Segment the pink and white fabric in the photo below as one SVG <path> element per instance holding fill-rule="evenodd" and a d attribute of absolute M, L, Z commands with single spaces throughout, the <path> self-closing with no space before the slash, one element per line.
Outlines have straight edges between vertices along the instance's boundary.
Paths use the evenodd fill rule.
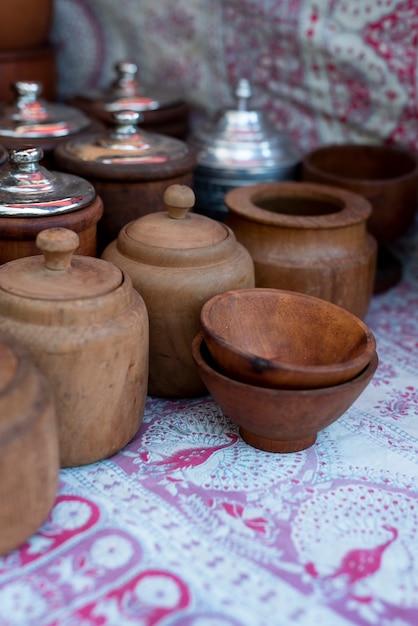
<path fill-rule="evenodd" d="M 59 93 L 61 97 L 83 93 L 89 87 L 108 85 L 114 78 L 114 63 L 129 57 L 138 63 L 142 80 L 169 87 L 209 113 L 234 104 L 234 90 L 240 76 L 250 79 L 254 93 L 252 106 L 265 110 L 278 128 L 285 129 L 303 151 L 322 143 L 347 141 L 366 142 L 386 141 L 418 148 L 417 76 L 418 6 L 415 0 L 176 0 L 118 0 L 55 0 L 55 18 L 52 37 L 57 46 L 59 67 Z"/>

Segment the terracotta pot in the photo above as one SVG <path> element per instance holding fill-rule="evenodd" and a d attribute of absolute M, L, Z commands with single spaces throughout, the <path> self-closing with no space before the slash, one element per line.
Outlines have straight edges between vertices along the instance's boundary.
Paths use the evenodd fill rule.
<path fill-rule="evenodd" d="M 371 205 L 362 197 L 347 191 L 325 186 L 298 182 L 261 183 L 263 184 L 233 189 L 224 198 L 229 211 L 227 222 L 240 242 L 248 249 L 254 261 L 256 286 L 296 291 L 319 297 L 341 306 L 361 318 L 365 316 L 372 296 L 376 262 L 376 242 L 366 229 L 366 222 L 371 212 Z"/>
<path fill-rule="evenodd" d="M 57 74 L 56 51 L 55 47 L 51 43 L 37 47 L 0 52 L 0 101 L 9 102 L 14 96 L 13 84 L 17 81 L 39 81 L 43 86 L 43 95 L 50 100 L 55 100 L 57 89 Z"/>
<path fill-rule="evenodd" d="M 187 212 L 194 204 L 194 195 L 190 188 L 180 185 L 172 185 L 164 192 L 164 199 L 169 211 L 153 213 L 142 217 L 123 227 L 117 239 L 108 246 L 102 257 L 113 262 L 131 276 L 134 286 L 143 297 L 148 310 L 150 325 L 150 353 L 149 394 L 163 397 L 189 397 L 204 394 L 206 390 L 197 372 L 191 353 L 191 342 L 200 327 L 200 310 L 205 301 L 215 294 L 230 289 L 254 286 L 254 269 L 250 255 L 237 241 L 228 227 L 207 217 Z"/>
<path fill-rule="evenodd" d="M 56 418 L 53 396 L 47 379 L 33 363 L 28 352 L 20 343 L 3 333 L 0 338 L 0 555 L 16 548 L 31 536 L 45 520 L 54 503 L 58 486 L 59 460 Z"/>
<path fill-rule="evenodd" d="M 65 467 L 94 462 L 114 454 L 130 441 L 141 424 L 147 393 L 148 365 L 148 315 L 143 300 L 133 288 L 130 278 L 113 265 L 102 260 L 72 254 L 78 245 L 78 236 L 68 229 L 51 229 L 40 232 L 37 243 L 43 254 L 13 261 L 0 267 L 0 331 L 7 332 L 22 342 L 29 350 L 35 363 L 49 379 L 54 394 L 58 421 L 61 465 Z"/>
<path fill-rule="evenodd" d="M 172 184 L 191 184 L 196 160 L 194 154 L 183 141 L 158 134 L 141 131 L 137 126 L 138 113 L 126 111 L 115 113 L 115 129 L 106 133 L 87 135 L 82 138 L 67 141 L 56 148 L 55 160 L 61 169 L 84 177 L 91 182 L 104 202 L 104 214 L 98 226 L 98 247 L 100 252 L 117 237 L 122 227 L 141 216 L 165 209 L 162 199 L 165 189 Z"/>
<path fill-rule="evenodd" d="M 0 51 L 15 50 L 47 44 L 48 40 L 53 16 L 53 0 L 7 0 L 0 3 Z"/>
<path fill-rule="evenodd" d="M 43 153 L 36 147 L 11 151 L 8 165 L 0 170 L 0 264 L 19 258 L 39 254 L 36 244 L 36 238 L 39 232 L 48 228 L 69 228 L 78 234 L 79 244 L 77 254 L 95 256 L 97 252 L 97 223 L 103 213 L 103 204 L 92 185 L 82 178 L 59 172 L 49 171 L 38 163 Z"/>

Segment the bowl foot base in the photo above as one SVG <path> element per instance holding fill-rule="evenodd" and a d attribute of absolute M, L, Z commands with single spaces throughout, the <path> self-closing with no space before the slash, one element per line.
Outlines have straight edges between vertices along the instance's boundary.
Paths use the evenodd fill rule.
<path fill-rule="evenodd" d="M 243 428 L 239 428 L 239 432 L 243 440 L 248 444 L 256 448 L 267 452 L 282 453 L 286 453 L 297 452 L 311 447 L 316 442 L 316 435 L 296 440 L 277 440 L 265 438 L 255 434 Z"/>

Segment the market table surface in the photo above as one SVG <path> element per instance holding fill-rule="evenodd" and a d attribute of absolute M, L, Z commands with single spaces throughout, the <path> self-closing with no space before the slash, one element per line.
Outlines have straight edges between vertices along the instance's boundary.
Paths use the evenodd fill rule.
<path fill-rule="evenodd" d="M 395 247 L 404 262 L 404 278 L 395 288 L 374 296 L 366 321 L 376 336 L 379 364 L 375 377 L 361 396 L 337 422 L 320 432 L 316 443 L 304 452 L 277 454 L 259 451 L 242 442 L 236 427 L 209 396 L 179 402 L 148 397 L 143 424 L 134 440 L 111 459 L 83 467 L 61 470 L 59 492 L 48 520 L 22 547 L 0 558 L 0 626 L 92 626 L 133 624 L 171 626 L 315 626 L 377 625 L 416 626 L 418 619 L 418 224 Z"/>

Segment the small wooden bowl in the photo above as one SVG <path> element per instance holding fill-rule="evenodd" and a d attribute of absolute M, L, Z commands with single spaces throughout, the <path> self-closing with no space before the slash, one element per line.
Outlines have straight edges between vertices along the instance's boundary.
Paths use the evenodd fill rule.
<path fill-rule="evenodd" d="M 217 370 L 203 339 L 203 333 L 199 333 L 194 339 L 192 345 L 192 354 L 203 382 L 217 404 L 239 426 L 240 434 L 246 443 L 263 451 L 286 453 L 299 451 L 307 448 L 315 443 L 318 432 L 333 423 L 347 410 L 366 388 L 375 373 L 378 363 L 378 357 L 375 351 L 367 367 L 358 375 L 349 381 L 332 387 L 298 390 L 265 388 L 241 382 L 225 376 Z"/>
<path fill-rule="evenodd" d="M 376 349 L 375 339 L 369 328 L 356 316 L 339 306 L 314 296 L 291 291 L 263 288 L 233 290 L 214 296 L 203 305 L 200 318 L 205 341 L 213 359 L 221 371 L 237 380 L 265 387 L 295 389 L 315 388 L 340 384 L 354 377 L 367 366 Z"/>

